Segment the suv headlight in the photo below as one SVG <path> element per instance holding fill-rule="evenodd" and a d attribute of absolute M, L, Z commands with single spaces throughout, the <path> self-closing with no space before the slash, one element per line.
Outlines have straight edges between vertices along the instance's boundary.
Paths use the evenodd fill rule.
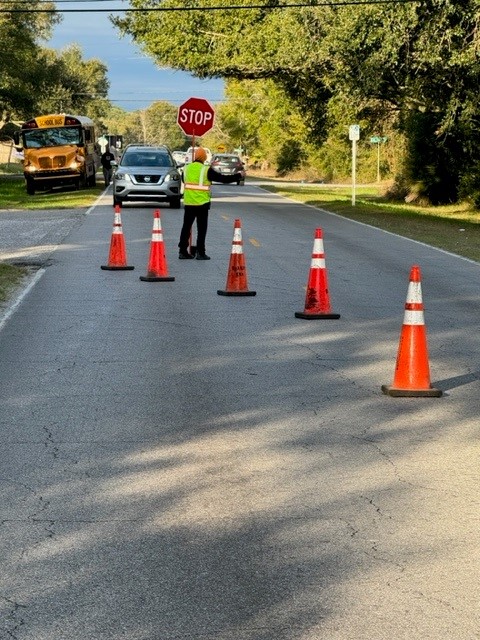
<path fill-rule="evenodd" d="M 176 172 L 167 173 L 164 179 L 164 182 L 176 182 L 180 181 L 180 177 L 179 173 L 175 171 Z"/>
<path fill-rule="evenodd" d="M 125 173 L 121 171 L 117 171 L 115 174 L 115 179 L 120 180 L 131 181 L 131 179 L 128 173 Z"/>

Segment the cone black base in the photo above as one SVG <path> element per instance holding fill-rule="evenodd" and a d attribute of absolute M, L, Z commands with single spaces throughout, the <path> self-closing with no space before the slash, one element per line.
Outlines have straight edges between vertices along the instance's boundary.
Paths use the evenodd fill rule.
<path fill-rule="evenodd" d="M 382 385 L 381 389 L 384 394 L 389 395 L 393 397 L 438 397 L 442 396 L 442 391 L 438 389 L 432 387 L 428 389 L 402 389 L 393 387 L 389 385 Z"/>
<path fill-rule="evenodd" d="M 141 276 L 138 278 L 142 281 L 150 282 L 165 281 L 174 281 L 176 277 L 170 276 Z"/>
<path fill-rule="evenodd" d="M 241 291 L 235 292 L 237 291 L 216 290 L 218 295 L 229 296 L 254 296 L 256 295 L 256 291 Z"/>
<path fill-rule="evenodd" d="M 101 268 L 103 270 L 133 270 L 134 268 L 134 266 L 114 266 L 102 265 Z"/>
<path fill-rule="evenodd" d="M 295 317 L 297 318 L 308 319 L 336 319 L 340 318 L 340 314 L 333 313 L 317 314 L 310 314 L 303 312 L 295 312 Z"/>

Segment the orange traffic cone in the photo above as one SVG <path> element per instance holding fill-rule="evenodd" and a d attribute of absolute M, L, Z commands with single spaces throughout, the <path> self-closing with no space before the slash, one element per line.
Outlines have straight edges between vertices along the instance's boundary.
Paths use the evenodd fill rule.
<path fill-rule="evenodd" d="M 120 206 L 117 205 L 115 208 L 113 229 L 110 246 L 109 256 L 107 265 L 102 265 L 100 269 L 109 270 L 133 270 L 135 266 L 127 266 L 126 246 L 122 228 Z"/>
<path fill-rule="evenodd" d="M 315 232 L 315 236 L 308 283 L 306 292 L 305 307 L 303 312 L 295 312 L 295 317 L 306 319 L 336 319 L 340 318 L 340 314 L 332 313 L 330 304 L 327 272 L 325 264 L 325 259 L 322 230 L 318 227 Z"/>
<path fill-rule="evenodd" d="M 243 252 L 243 245 L 240 219 L 235 219 L 233 240 L 225 290 L 217 290 L 218 295 L 231 296 L 253 296 L 257 293 L 248 289 L 248 283 L 245 259 Z"/>
<path fill-rule="evenodd" d="M 163 238 L 160 215 L 159 210 L 154 210 L 154 217 L 150 252 L 149 263 L 147 269 L 147 275 L 139 278 L 140 280 L 149 282 L 160 281 L 175 281 L 174 277 L 168 276 L 168 269 Z"/>
<path fill-rule="evenodd" d="M 420 266 L 413 265 L 411 270 L 403 323 L 400 339 L 393 382 L 392 386 L 382 385 L 382 392 L 391 396 L 426 397 L 438 397 L 442 396 L 442 391 L 431 386 L 425 324 L 424 319 L 424 310 L 422 298 Z"/>

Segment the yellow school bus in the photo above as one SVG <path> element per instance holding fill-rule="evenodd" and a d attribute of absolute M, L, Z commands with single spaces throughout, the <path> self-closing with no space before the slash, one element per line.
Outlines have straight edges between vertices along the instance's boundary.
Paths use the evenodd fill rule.
<path fill-rule="evenodd" d="M 99 166 L 94 123 L 91 119 L 83 116 L 62 114 L 50 114 L 34 118 L 23 123 L 20 131 L 16 132 L 15 143 L 23 148 L 23 163 L 27 194 L 34 195 L 37 190 L 43 190 L 60 185 L 71 185 L 75 188 L 96 185 L 96 171 Z"/>

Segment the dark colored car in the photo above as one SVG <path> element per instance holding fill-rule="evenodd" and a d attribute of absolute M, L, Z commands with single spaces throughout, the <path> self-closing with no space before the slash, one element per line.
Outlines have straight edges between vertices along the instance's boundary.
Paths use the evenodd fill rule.
<path fill-rule="evenodd" d="M 241 173 L 241 179 L 237 180 L 237 184 L 242 185 L 244 184 L 246 173 L 244 164 L 238 155 L 234 154 L 220 153 L 222 154 L 214 154 L 210 164 L 214 170 L 225 175 L 231 175 L 237 173 Z"/>

